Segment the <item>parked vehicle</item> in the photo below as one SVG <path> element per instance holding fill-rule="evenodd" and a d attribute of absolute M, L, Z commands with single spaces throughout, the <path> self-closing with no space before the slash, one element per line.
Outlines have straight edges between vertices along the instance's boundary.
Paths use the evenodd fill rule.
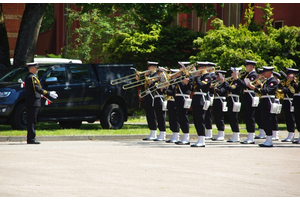
<path fill-rule="evenodd" d="M 34 59 L 33 63 L 34 62 L 41 64 L 52 64 L 69 63 L 76 63 L 80 64 L 83 62 L 80 60 L 76 59 L 60 58 L 34 58 Z M 12 66 L 13 64 L 14 59 L 12 58 L 10 60 Z"/>
<path fill-rule="evenodd" d="M 105 129 L 111 128 L 116 129 L 122 128 L 124 121 L 127 121 L 128 115 L 133 114 L 135 110 L 139 108 L 140 102 L 138 95 L 138 89 L 134 88 L 127 90 L 122 90 L 122 85 L 128 83 L 113 85 L 109 84 L 111 80 L 135 73 L 135 64 L 81 64 L 67 63 L 69 64 L 40 65 L 39 70 L 37 75 L 44 89 L 50 91 L 56 91 L 59 98 L 55 100 L 49 99 L 53 102 L 49 105 L 45 105 L 45 99 L 42 98 L 42 105 L 38 117 L 38 122 L 59 122 L 60 126 L 64 128 L 79 128 L 84 120 L 90 123 L 100 120 L 101 126 Z M 0 79 L 0 124 L 10 124 L 12 128 L 20 130 L 26 129 L 27 119 L 27 115 L 25 103 L 26 94 L 25 90 L 17 80 L 21 79 L 24 81 L 29 70 L 25 67 L 13 70 Z"/>

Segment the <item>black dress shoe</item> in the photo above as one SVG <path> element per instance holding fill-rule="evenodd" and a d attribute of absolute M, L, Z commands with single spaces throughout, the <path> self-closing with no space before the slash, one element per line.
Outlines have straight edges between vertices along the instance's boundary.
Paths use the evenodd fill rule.
<path fill-rule="evenodd" d="M 190 142 L 186 142 L 178 141 L 176 142 L 175 143 L 175 144 L 180 145 L 190 145 Z"/>
<path fill-rule="evenodd" d="M 174 143 L 178 141 L 176 140 L 168 140 L 164 142 L 168 143 Z"/>
<path fill-rule="evenodd" d="M 266 139 L 266 137 L 265 136 L 261 137 L 259 136 L 255 136 L 254 140 L 255 139 Z"/>
<path fill-rule="evenodd" d="M 156 139 L 157 138 L 145 138 L 142 140 L 147 141 L 152 141 Z"/>
<path fill-rule="evenodd" d="M 205 145 L 197 144 L 194 144 L 189 146 L 193 147 L 205 147 Z"/>
<path fill-rule="evenodd" d="M 283 139 L 285 140 L 281 140 L 281 142 L 293 142 L 292 139 Z"/>
<path fill-rule="evenodd" d="M 255 144 L 255 141 L 242 141 L 244 142 L 239 142 L 242 144 Z"/>
<path fill-rule="evenodd" d="M 212 138 L 212 141 L 224 141 L 224 137 L 223 139 L 221 138 Z"/>
<path fill-rule="evenodd" d="M 157 139 L 159 138 L 152 140 L 154 141 L 166 141 L 163 139 Z"/>
<path fill-rule="evenodd" d="M 241 142 L 238 140 L 229 140 L 226 142 L 236 143 L 237 142 Z"/>
<path fill-rule="evenodd" d="M 259 144 L 260 147 L 273 147 L 273 145 L 271 145 Z"/>
<path fill-rule="evenodd" d="M 27 144 L 39 144 L 41 143 L 35 140 L 32 141 L 27 141 Z"/>
<path fill-rule="evenodd" d="M 296 144 L 300 144 L 300 141 L 296 140 L 298 141 L 294 141 L 291 143 Z"/>

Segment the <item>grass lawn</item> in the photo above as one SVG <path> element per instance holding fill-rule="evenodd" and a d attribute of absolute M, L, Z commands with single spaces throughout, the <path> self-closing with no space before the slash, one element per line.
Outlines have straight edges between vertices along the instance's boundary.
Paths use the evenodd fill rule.
<path fill-rule="evenodd" d="M 150 133 L 148 127 L 145 123 L 146 123 L 146 119 L 143 115 L 139 117 L 130 117 L 126 124 L 124 124 L 123 128 L 118 130 L 106 129 L 102 129 L 101 125 L 100 125 L 99 121 L 91 124 L 83 123 L 80 129 L 61 129 L 58 123 L 38 123 L 36 128 L 38 136 L 58 136 L 89 135 L 147 135 Z M 26 136 L 27 133 L 26 130 L 12 130 L 10 125 L 0 125 L 0 136 Z M 192 123 L 190 126 L 190 134 L 196 134 L 195 126 Z M 240 133 L 247 133 L 245 128 L 245 124 L 240 124 Z M 225 128 L 225 134 L 231 134 L 232 132 L 229 125 L 225 124 L 230 128 Z M 279 124 L 279 130 L 286 130 L 286 124 Z M 172 134 L 168 124 L 167 123 L 166 130 L 167 134 Z M 213 128 L 213 134 L 217 134 L 218 132 L 216 128 Z M 258 130 L 256 130 L 256 134 L 258 134 Z"/>

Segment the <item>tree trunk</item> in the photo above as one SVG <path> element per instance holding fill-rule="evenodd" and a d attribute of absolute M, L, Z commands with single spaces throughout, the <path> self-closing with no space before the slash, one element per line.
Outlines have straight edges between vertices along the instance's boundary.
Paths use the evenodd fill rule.
<path fill-rule="evenodd" d="M 10 69 L 10 58 L 9 45 L 7 33 L 6 28 L 4 21 L 4 16 L 2 8 L 2 4 L 0 3 L 0 41 L 0 77 L 1 77 L 7 73 Z"/>
<path fill-rule="evenodd" d="M 21 23 L 18 36 L 14 55 L 14 60 L 13 67 L 18 67 L 24 65 L 26 65 L 26 63 L 33 62 L 36 45 L 41 24 L 46 8 L 48 4 L 46 3 L 26 3 L 24 12 L 23 14 Z"/>

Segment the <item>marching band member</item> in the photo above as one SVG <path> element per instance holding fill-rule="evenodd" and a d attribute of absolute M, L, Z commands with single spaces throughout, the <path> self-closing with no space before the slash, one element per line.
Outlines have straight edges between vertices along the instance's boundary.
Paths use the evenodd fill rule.
<path fill-rule="evenodd" d="M 274 118 L 273 121 L 277 122 L 272 124 L 273 125 L 272 132 L 272 140 L 274 141 L 278 141 L 279 139 L 278 123 L 277 114 L 271 116 L 275 117 Z M 273 71 L 273 75 L 276 80 L 278 83 L 278 85 L 280 81 L 279 80 L 279 79 L 281 75 L 278 73 Z M 280 102 L 279 97 L 278 99 L 276 94 L 275 97 L 275 102 L 279 104 Z M 278 86 L 277 89 L 278 91 Z"/>
<path fill-rule="evenodd" d="M 293 142 L 295 131 L 295 113 L 292 104 L 293 106 L 293 99 L 295 91 L 294 86 L 296 83 L 294 82 L 294 78 L 293 78 L 295 74 L 298 70 L 297 69 L 287 68 L 287 74 L 286 72 L 287 78 L 286 76 L 287 80 L 284 82 L 280 82 L 278 86 L 279 89 L 281 89 L 285 96 L 284 95 L 283 102 L 283 107 L 284 115 L 288 133 L 288 137 L 283 140 L 280 141 L 285 142 Z"/>
<path fill-rule="evenodd" d="M 259 135 L 254 137 L 256 138 L 254 139 L 264 139 L 266 138 L 266 134 L 262 126 L 261 111 L 259 105 L 255 110 L 255 122 L 257 123 L 259 131 Z M 258 77 L 259 79 L 262 75 L 263 77 L 263 69 L 258 68 L 257 70 Z M 261 85 L 260 85 L 256 87 L 261 87 Z"/>
<path fill-rule="evenodd" d="M 237 80 L 240 85 L 242 85 L 243 89 L 244 89 L 242 97 L 242 107 L 244 111 L 244 116 L 246 124 L 246 128 L 248 133 L 248 135 L 247 139 L 243 142 L 240 143 L 245 144 L 255 144 L 254 138 L 255 134 L 255 107 L 252 107 L 252 98 L 256 96 L 255 92 L 249 89 L 246 83 L 244 82 L 253 81 L 257 78 L 257 74 L 255 70 L 255 67 L 257 62 L 256 61 L 246 60 L 246 70 L 248 73 L 245 78 L 244 81 L 239 78 L 238 79 L 238 74 L 234 74 L 234 79 Z"/>
<path fill-rule="evenodd" d="M 188 109 L 184 107 L 185 100 L 186 98 L 190 98 L 190 94 L 192 90 L 193 82 L 193 77 L 183 77 L 183 81 L 176 84 L 175 89 L 175 102 L 176 110 L 180 127 L 183 133 L 183 138 L 179 141 L 175 142 L 175 144 L 180 145 L 188 145 L 190 144 L 189 135 L 189 126 L 188 113 Z M 183 71 L 184 67 L 188 67 L 189 62 L 184 62 L 184 64 L 181 63 L 183 62 L 179 62 L 179 70 Z"/>
<path fill-rule="evenodd" d="M 293 101 L 294 110 L 295 116 L 295 120 L 298 132 L 299 132 L 299 138 L 295 141 L 292 143 L 299 144 L 300 144 L 300 89 L 299 78 L 295 79 L 297 78 L 294 76 L 290 77 L 294 80 L 294 82 L 293 86 L 295 90 Z"/>
<path fill-rule="evenodd" d="M 166 126 L 165 121 L 166 111 L 164 111 L 162 110 L 164 98 L 163 94 L 164 94 L 166 89 L 165 88 L 161 88 L 154 91 L 155 95 L 154 96 L 154 108 L 157 120 L 159 131 L 160 129 L 160 133 L 159 136 L 153 141 L 165 141 L 166 139 Z M 164 73 L 165 69 L 161 67 L 158 67 L 158 69 L 157 74 L 160 75 L 163 71 Z M 154 84 L 158 83 L 159 79 L 154 82 Z"/>
<path fill-rule="evenodd" d="M 173 84 L 174 85 L 169 85 L 168 89 L 166 91 L 166 95 L 171 97 L 168 101 L 167 105 L 169 120 L 170 129 L 173 133 L 171 139 L 166 141 L 166 143 L 174 143 L 178 141 L 179 141 L 179 126 L 178 117 L 176 112 L 175 99 L 175 85 Z M 177 70 L 171 69 L 171 72 L 179 72 Z M 174 76 L 170 83 L 172 83 L 176 77 Z M 178 75 L 179 77 L 179 74 Z"/>
<path fill-rule="evenodd" d="M 213 109 L 213 113 L 216 125 L 218 130 L 218 134 L 217 137 L 212 139 L 214 141 L 223 141 L 224 139 L 225 134 L 224 131 L 225 126 L 224 123 L 224 113 L 222 112 L 226 112 L 224 106 L 227 108 L 226 104 L 226 99 L 227 93 L 226 88 L 225 90 L 227 84 L 229 83 L 225 82 L 225 77 L 226 71 L 221 70 L 217 70 L 219 71 L 216 71 L 218 83 L 215 84 L 217 85 L 213 87 L 215 96 L 214 99 Z"/>
<path fill-rule="evenodd" d="M 232 137 L 231 139 L 226 142 L 239 142 L 240 140 L 239 126 L 238 115 L 239 111 L 234 111 L 234 103 L 239 102 L 239 98 L 241 91 L 242 87 L 238 82 L 237 80 L 233 80 L 230 84 L 226 84 L 225 87 L 226 89 L 229 93 L 227 98 L 228 106 L 228 115 L 231 128 L 232 132 L 233 132 Z M 232 77 L 235 72 L 239 72 L 242 68 L 237 68 L 231 67 L 231 71 L 232 71 L 231 75 Z"/>
<path fill-rule="evenodd" d="M 205 124 L 206 132 L 205 139 L 212 139 L 212 108 L 214 96 L 213 90 L 209 90 L 208 93 L 208 95 L 210 99 L 210 105 L 208 109 L 206 110 L 205 115 Z M 211 81 L 213 81 L 217 78 L 215 73 L 214 68 L 210 68 L 212 69 L 208 69 L 209 75 L 211 77 Z M 210 62 L 208 62 L 208 66 L 211 67 L 213 67 L 217 64 Z"/>
<path fill-rule="evenodd" d="M 248 85 L 249 88 L 262 95 L 260 99 L 260 103 L 259 105 L 261 109 L 261 117 L 263 120 L 263 127 L 267 135 L 266 140 L 263 144 L 259 144 L 260 147 L 273 147 L 272 136 L 272 124 L 277 122 L 275 121 L 274 120 L 274 115 L 276 115 L 276 113 L 271 113 L 271 104 L 275 102 L 275 96 L 278 85 L 278 84 L 277 80 L 273 77 L 273 71 L 274 67 L 267 67 L 263 66 L 264 72 L 263 70 L 263 74 L 267 79 L 267 81 L 263 84 L 262 88 L 255 87 L 255 86 L 250 83 Z"/>
<path fill-rule="evenodd" d="M 193 115 L 194 124 L 197 131 L 198 139 L 196 143 L 190 146 L 193 147 L 205 147 L 205 113 L 208 108 L 208 106 L 205 108 L 205 104 L 209 103 L 208 93 L 209 87 L 210 89 L 211 78 L 206 70 L 207 64 L 207 62 L 197 62 L 197 70 L 202 70 L 194 75 L 194 94 L 192 99 Z"/>
<path fill-rule="evenodd" d="M 150 130 L 150 135 L 146 138 L 142 139 L 145 140 L 153 140 L 157 138 L 156 129 L 157 131 L 157 119 L 154 107 L 154 96 L 153 92 L 149 92 L 149 94 L 145 96 L 144 103 L 145 103 L 146 117 L 148 126 Z M 148 70 L 154 70 L 157 68 L 158 62 L 152 62 L 148 61 L 147 63 L 148 65 Z M 155 84 L 153 81 L 149 81 L 148 83 L 145 83 L 145 90 L 146 90 L 151 87 Z M 150 74 L 145 74 L 145 76 L 148 76 L 152 77 L 157 76 L 157 73 L 148 73 Z"/>

